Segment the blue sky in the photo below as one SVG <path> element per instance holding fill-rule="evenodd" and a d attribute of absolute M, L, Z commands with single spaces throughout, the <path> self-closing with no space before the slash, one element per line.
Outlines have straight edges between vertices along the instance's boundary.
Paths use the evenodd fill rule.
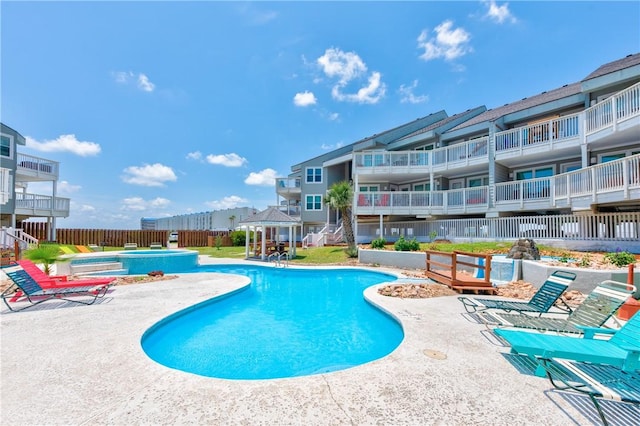
<path fill-rule="evenodd" d="M 488 109 L 580 80 L 602 64 L 640 51 L 640 2 L 523 2 L 519 1 L 419 2 L 16 2 L 0 2 L 1 33 L 0 120 L 29 139 L 21 152 L 61 162 L 58 196 L 71 198 L 71 217 L 58 220 L 58 228 L 139 229 L 140 217 L 160 217 L 237 207 L 263 208 L 276 203 L 273 177 L 288 176 L 291 166 L 346 144 L 444 109 L 450 115 L 485 104 Z M 50 194 L 51 184 L 29 186 L 29 192 Z"/>

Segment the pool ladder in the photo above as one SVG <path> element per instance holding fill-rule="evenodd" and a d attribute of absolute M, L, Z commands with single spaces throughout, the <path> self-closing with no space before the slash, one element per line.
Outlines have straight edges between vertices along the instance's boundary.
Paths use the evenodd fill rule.
<path fill-rule="evenodd" d="M 280 253 L 278 252 L 274 252 L 267 257 L 267 261 L 270 262 L 275 259 L 275 267 L 281 266 L 283 267 L 287 267 L 289 258 L 288 257 L 288 253 L 284 252 Z M 284 257 L 284 262 L 282 262 L 282 261 Z"/>

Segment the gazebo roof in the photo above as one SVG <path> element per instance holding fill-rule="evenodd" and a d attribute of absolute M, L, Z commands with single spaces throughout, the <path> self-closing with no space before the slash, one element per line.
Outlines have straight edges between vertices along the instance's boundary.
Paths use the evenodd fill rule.
<path fill-rule="evenodd" d="M 250 216 L 245 219 L 240 221 L 238 225 L 249 225 L 272 226 L 294 226 L 300 224 L 300 220 L 292 217 L 279 210 L 277 207 L 268 207 L 267 209 Z"/>

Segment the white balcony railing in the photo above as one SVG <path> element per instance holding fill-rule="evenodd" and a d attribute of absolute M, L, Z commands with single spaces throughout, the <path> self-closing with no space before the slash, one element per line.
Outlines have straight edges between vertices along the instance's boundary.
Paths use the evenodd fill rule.
<path fill-rule="evenodd" d="M 499 209 L 529 206 L 533 208 L 543 207 L 554 208 L 559 201 L 564 201 L 565 205 L 571 205 L 578 201 L 584 203 L 586 195 L 588 204 L 599 201 L 599 197 L 615 194 L 617 198 L 628 200 L 632 198 L 632 190 L 635 198 L 640 199 L 640 154 L 629 157 L 550 177 L 498 183 L 494 185 L 494 205 Z M 448 213 L 476 211 L 487 211 L 489 203 L 490 186 L 485 186 L 442 191 L 360 192 L 355 193 L 356 214 L 415 214 Z"/>
<path fill-rule="evenodd" d="M 16 192 L 16 210 L 24 210 L 23 215 L 26 212 L 37 215 L 48 213 L 58 217 L 65 217 L 69 215 L 70 203 L 70 199 L 41 195 L 18 192 Z"/>
<path fill-rule="evenodd" d="M 589 108 L 585 110 L 586 130 L 586 134 L 588 135 L 607 128 L 614 128 L 620 123 L 630 118 L 640 115 L 640 82 L 630 87 Z"/>
<path fill-rule="evenodd" d="M 551 150 L 555 142 L 579 137 L 580 133 L 580 114 L 573 114 L 533 125 L 520 127 L 501 132 L 496 133 L 495 138 L 496 153 L 508 151 L 521 151 L 529 146 L 547 144 Z"/>
<path fill-rule="evenodd" d="M 301 188 L 301 182 L 300 178 L 279 178 L 277 179 L 276 180 L 276 185 L 278 189 L 282 188 L 283 189 Z"/>
<path fill-rule="evenodd" d="M 26 174 L 52 180 L 57 180 L 59 172 L 59 164 L 58 162 L 29 155 L 28 154 L 18 153 L 17 156 L 17 170 L 18 174 Z"/>

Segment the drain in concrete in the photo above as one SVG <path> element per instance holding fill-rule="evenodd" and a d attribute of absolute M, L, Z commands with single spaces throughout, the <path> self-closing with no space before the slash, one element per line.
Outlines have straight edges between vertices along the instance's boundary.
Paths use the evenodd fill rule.
<path fill-rule="evenodd" d="M 422 352 L 428 357 L 438 360 L 443 360 L 447 358 L 446 354 L 442 352 L 436 350 L 430 349 L 426 349 Z"/>

